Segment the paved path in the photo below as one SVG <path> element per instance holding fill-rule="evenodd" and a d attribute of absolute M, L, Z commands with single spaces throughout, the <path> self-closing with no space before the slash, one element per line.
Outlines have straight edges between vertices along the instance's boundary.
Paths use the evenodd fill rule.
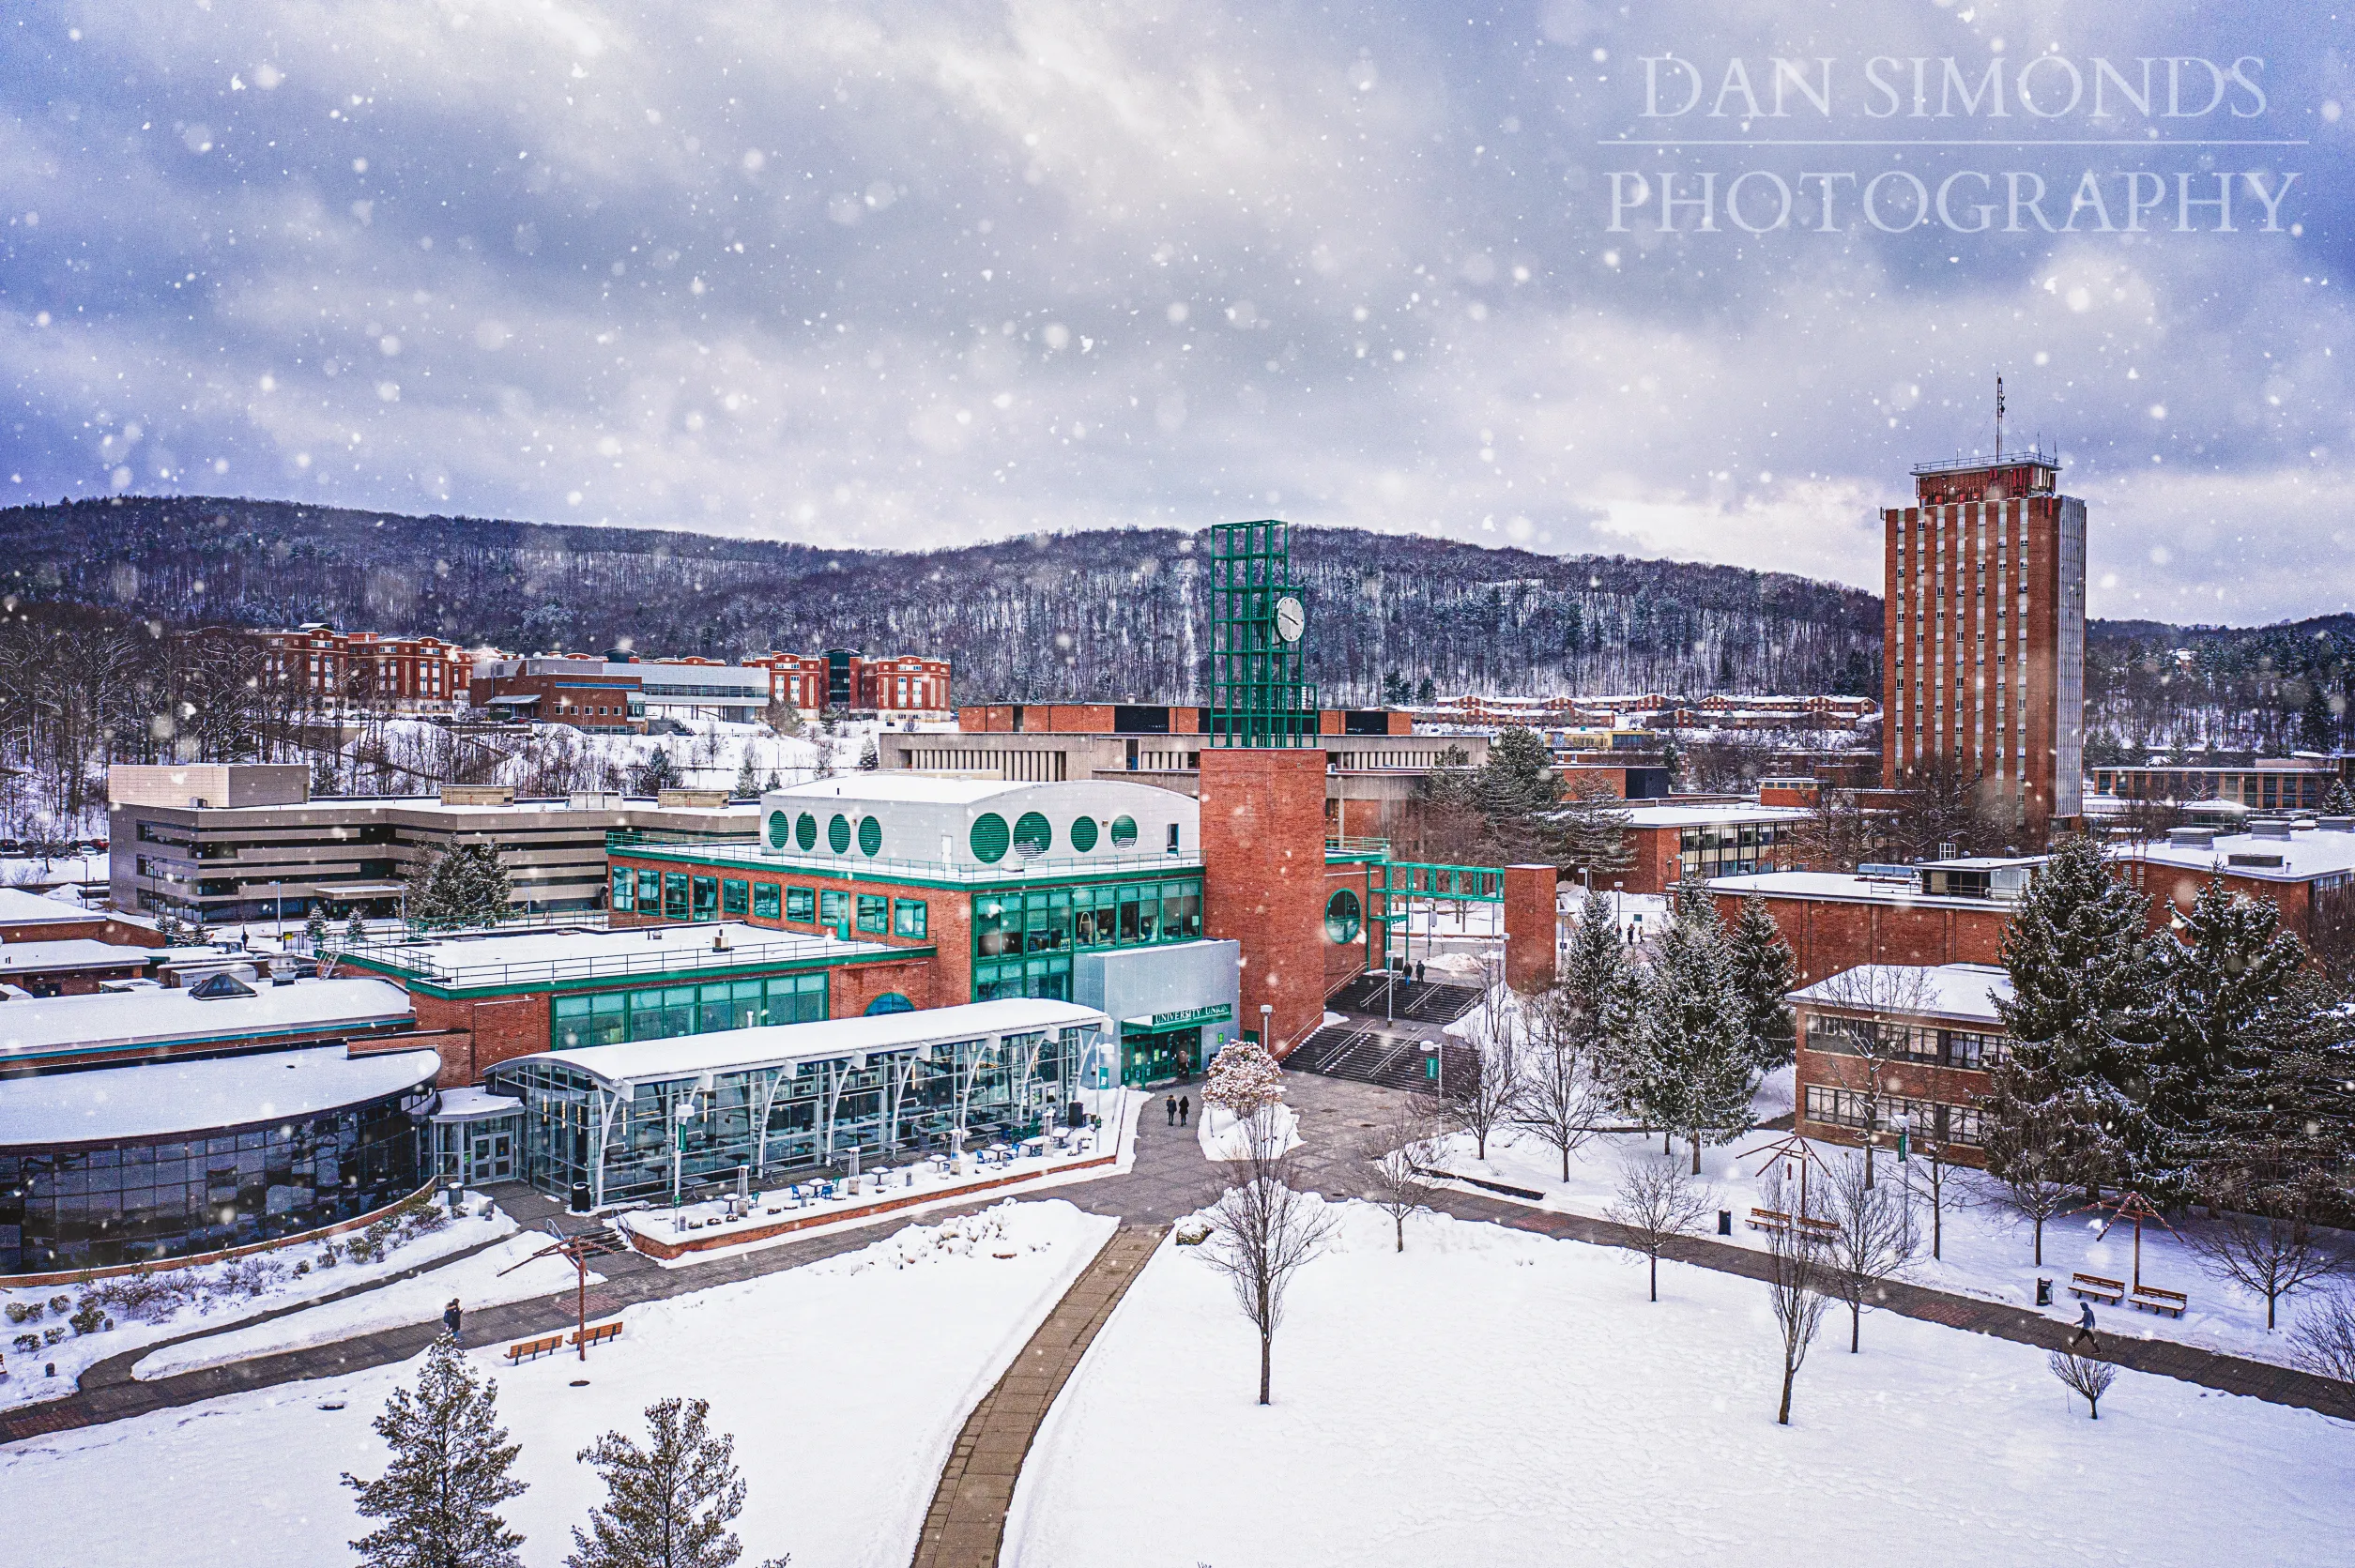
<path fill-rule="evenodd" d="M 1121 1225 L 990 1390 L 969 1415 L 940 1476 L 912 1559 L 914 1568 L 996 1568 L 1005 1524 L 1017 1480 L 1035 1433 L 1087 1348 L 1168 1232 L 1168 1225 Z"/>
<path fill-rule="evenodd" d="M 0 1444 L 298 1380 L 331 1377 L 404 1361 L 421 1352 L 440 1331 L 436 1320 L 146 1382 L 128 1379 L 135 1357 L 119 1358 L 121 1381 L 92 1382 L 66 1398 L 0 1415 Z M 1167 1127 L 1157 1093 L 1139 1124 L 1133 1170 L 1042 1193 L 1135 1225 L 1165 1225 L 1207 1203 L 1220 1173 L 1201 1157 L 1193 1128 Z M 862 1248 L 889 1231 L 879 1223 L 670 1271 L 635 1254 L 600 1259 L 595 1268 L 609 1277 L 589 1293 L 590 1317 L 608 1317 L 629 1305 L 767 1275 Z M 2302 1372 L 2167 1341 L 2103 1334 L 2104 1360 L 2225 1391 L 2355 1419 L 2355 1390 Z M 1301 1165 L 1309 1185 L 1330 1196 L 1360 1195 L 1366 1188 L 1356 1151 L 1396 1102 L 1394 1090 L 1298 1073 L 1288 1079 L 1288 1098 L 1302 1118 Z M 1897 1283 L 1888 1286 L 1882 1309 L 2049 1349 L 2065 1344 L 2072 1323 L 2014 1306 Z M 1630 1233 L 1606 1221 L 1546 1210 L 1476 1194 L 1436 1194 L 1433 1206 L 1464 1220 L 1489 1221 L 1534 1233 L 1605 1245 L 1629 1246 Z M 550 1296 L 466 1312 L 466 1335 L 475 1346 L 507 1342 L 571 1328 L 575 1317 L 570 1289 Z M 1756 1279 L 1764 1265 L 1759 1251 L 1692 1238 L 1668 1255 L 1689 1263 Z M 561 1207 L 518 1184 L 493 1195 L 532 1228 L 544 1228 Z M 986 1208 L 1004 1194 L 931 1210 L 925 1219 Z M 1170 1091 L 1200 1098 L 1198 1082 Z"/>

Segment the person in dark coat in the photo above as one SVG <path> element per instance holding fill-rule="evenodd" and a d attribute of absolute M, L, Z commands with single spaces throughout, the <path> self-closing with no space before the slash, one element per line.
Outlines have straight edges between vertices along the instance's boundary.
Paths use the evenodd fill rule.
<path fill-rule="evenodd" d="M 453 1342 L 462 1346 L 462 1311 L 459 1300 L 453 1298 L 446 1306 L 442 1318 L 446 1331 Z"/>
<path fill-rule="evenodd" d="M 1187 1125 L 1190 1118 L 1190 1095 L 1180 1098 L 1179 1104 L 1179 1126 Z"/>
<path fill-rule="evenodd" d="M 2072 1352 L 2080 1341 L 2089 1343 L 2097 1355 L 2101 1348 L 2095 1330 L 2096 1324 L 2095 1317 L 2090 1302 L 2081 1300 L 2081 1311 L 2079 1323 L 2071 1342 L 2071 1348 Z"/>
<path fill-rule="evenodd" d="M 1167 1125 L 1172 1126 L 1176 1125 L 1176 1119 L 1177 1104 L 1174 1097 L 1165 1095 L 1165 1109 Z"/>

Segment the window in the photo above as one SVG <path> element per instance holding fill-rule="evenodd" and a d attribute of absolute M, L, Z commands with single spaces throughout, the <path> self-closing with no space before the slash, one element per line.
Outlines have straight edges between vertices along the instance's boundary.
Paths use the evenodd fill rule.
<path fill-rule="evenodd" d="M 696 921 L 709 921 L 718 918 L 718 879 L 714 876 L 696 875 L 692 877 L 692 907 L 691 918 Z"/>
<path fill-rule="evenodd" d="M 1010 834 L 1004 819 L 996 813 L 984 813 L 974 820 L 969 833 L 969 845 L 975 859 L 985 863 L 994 864 L 1004 856 L 1010 842 Z"/>
<path fill-rule="evenodd" d="M 882 935 L 889 933 L 889 900 L 885 895 L 857 894 L 857 929 L 864 934 Z"/>
<path fill-rule="evenodd" d="M 618 912 L 628 912 L 634 910 L 635 872 L 628 867 L 615 867 L 611 874 L 611 908 Z"/>
<path fill-rule="evenodd" d="M 788 922 L 813 923 L 816 918 L 816 891 L 807 887 L 788 887 L 785 891 L 785 918 Z"/>
<path fill-rule="evenodd" d="M 1093 818 L 1082 816 L 1074 820 L 1069 830 L 1069 840 L 1074 850 L 1082 854 L 1092 851 L 1098 842 L 1098 826 Z"/>
<path fill-rule="evenodd" d="M 636 875 L 636 906 L 644 912 L 656 913 L 660 911 L 663 900 L 662 873 L 650 869 L 640 869 Z"/>
<path fill-rule="evenodd" d="M 666 919 L 684 921 L 689 917 L 689 891 L 687 875 L 682 873 L 665 873 L 664 876 L 663 913 Z"/>
<path fill-rule="evenodd" d="M 1020 912 L 1017 901 L 1008 920 L 1007 900 L 995 895 L 986 895 L 977 900 L 974 925 L 977 954 L 986 957 L 995 957 L 1007 952 L 1009 933 L 1015 937 L 1014 951 L 1019 951 Z"/>
<path fill-rule="evenodd" d="M 1134 845 L 1138 837 L 1138 827 L 1133 817 L 1123 815 L 1115 818 L 1109 827 L 1109 837 L 1114 848 L 1126 848 Z"/>
<path fill-rule="evenodd" d="M 839 926 L 850 919 L 849 893 L 839 890 L 823 890 L 820 894 L 820 921 L 826 925 Z"/>
<path fill-rule="evenodd" d="M 879 818 L 870 815 L 865 817 L 858 824 L 857 840 L 862 855 L 871 858 L 879 853 L 882 841 L 881 824 Z"/>
<path fill-rule="evenodd" d="M 750 914 L 750 891 L 746 880 L 730 878 L 723 880 L 721 911 L 725 916 L 742 917 Z"/>
<path fill-rule="evenodd" d="M 925 938 L 927 935 L 927 905 L 923 900 L 895 900 L 893 904 L 893 935 L 903 937 Z"/>
<path fill-rule="evenodd" d="M 777 884 L 764 883 L 754 883 L 752 890 L 752 903 L 753 914 L 756 919 L 778 920 L 781 913 L 780 889 Z"/>
<path fill-rule="evenodd" d="M 794 831 L 795 844 L 803 852 L 814 851 L 818 835 L 818 827 L 814 814 L 803 812 L 796 818 Z"/>
<path fill-rule="evenodd" d="M 1332 894 L 1325 907 L 1323 924 L 1326 941 L 1338 945 L 1353 942 L 1363 931 L 1361 901 L 1355 891 L 1342 888 Z"/>
<path fill-rule="evenodd" d="M 1020 816 L 1015 825 L 1012 835 L 1012 845 L 1017 855 L 1025 860 L 1045 855 L 1052 846 L 1053 837 L 1050 822 L 1042 813 L 1029 812 Z"/>
<path fill-rule="evenodd" d="M 851 827 L 846 815 L 837 813 L 830 820 L 827 830 L 827 840 L 830 849 L 836 855 L 847 854 L 851 841 Z"/>

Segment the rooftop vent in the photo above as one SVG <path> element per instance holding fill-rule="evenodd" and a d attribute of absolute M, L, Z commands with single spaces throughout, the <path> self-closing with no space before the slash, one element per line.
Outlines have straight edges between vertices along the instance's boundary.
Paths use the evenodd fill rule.
<path fill-rule="evenodd" d="M 2285 857 L 2279 853 L 2232 853 L 2227 856 L 2228 866 L 2256 869 L 2282 869 L 2285 864 Z"/>
<path fill-rule="evenodd" d="M 213 999 L 228 997 L 251 997 L 257 994 L 252 988 L 232 974 L 221 971 L 188 988 L 191 997 L 201 999 Z"/>
<path fill-rule="evenodd" d="M 2323 815 L 2317 818 L 2317 827 L 2319 830 L 2346 832 L 2355 832 L 2355 816 L 2340 815 Z"/>
<path fill-rule="evenodd" d="M 2198 848 L 2212 848 L 2216 833 L 2213 828 L 2177 827 L 2168 830 L 2168 843 L 2172 845 Z"/>
<path fill-rule="evenodd" d="M 2247 824 L 2250 837 L 2276 840 L 2287 840 L 2292 836 L 2293 825 L 2290 820 L 2283 818 L 2256 818 Z"/>

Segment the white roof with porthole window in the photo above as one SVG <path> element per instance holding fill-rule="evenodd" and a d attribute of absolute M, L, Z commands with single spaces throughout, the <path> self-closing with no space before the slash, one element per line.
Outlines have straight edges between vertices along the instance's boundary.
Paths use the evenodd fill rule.
<path fill-rule="evenodd" d="M 1016 871 L 1051 864 L 1070 871 L 1144 860 L 1192 865 L 1200 860 L 1199 804 L 1194 798 L 1143 784 L 1106 780 L 1032 783 L 879 771 L 822 779 L 762 796 L 760 848 L 775 857 L 950 867 L 967 873 L 993 868 Z"/>

